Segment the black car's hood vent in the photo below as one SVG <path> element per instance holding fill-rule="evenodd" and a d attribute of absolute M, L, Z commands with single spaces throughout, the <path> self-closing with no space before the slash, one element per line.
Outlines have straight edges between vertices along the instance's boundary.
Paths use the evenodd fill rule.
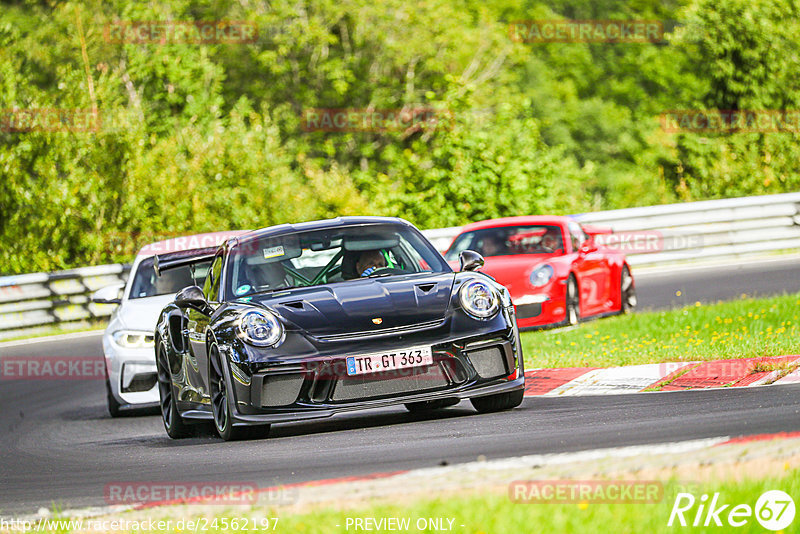
<path fill-rule="evenodd" d="M 353 280 L 334 284 L 292 290 L 290 294 L 255 296 L 253 300 L 270 307 L 279 313 L 288 321 L 315 336 L 325 336 L 361 332 L 378 331 L 443 321 L 449 307 L 454 279 L 454 273 L 423 273 L 419 274 Z"/>

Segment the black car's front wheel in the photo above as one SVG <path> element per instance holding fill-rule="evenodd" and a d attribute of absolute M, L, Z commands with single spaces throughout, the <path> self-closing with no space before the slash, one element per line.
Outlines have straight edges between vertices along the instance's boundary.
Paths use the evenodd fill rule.
<path fill-rule="evenodd" d="M 471 403 L 476 410 L 481 413 L 487 413 L 501 411 L 511 409 L 521 405 L 525 391 L 521 389 L 510 392 L 474 398 L 470 399 Z"/>
<path fill-rule="evenodd" d="M 174 395 L 170 369 L 165 346 L 159 345 L 157 353 L 157 376 L 160 399 L 160 409 L 165 429 L 170 438 L 177 439 L 184 438 L 191 435 L 191 430 L 188 425 L 184 422 L 178 411 Z"/>
<path fill-rule="evenodd" d="M 246 439 L 255 439 L 265 437 L 269 434 L 270 425 L 244 426 L 234 426 L 233 417 L 230 410 L 229 395 L 227 384 L 222 367 L 223 363 L 217 346 L 213 345 L 209 353 L 210 366 L 209 371 L 209 385 L 214 425 L 219 436 L 226 441 Z"/>

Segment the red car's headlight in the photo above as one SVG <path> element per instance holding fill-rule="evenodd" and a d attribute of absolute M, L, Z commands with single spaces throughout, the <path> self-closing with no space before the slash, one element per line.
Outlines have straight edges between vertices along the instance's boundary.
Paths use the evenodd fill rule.
<path fill-rule="evenodd" d="M 553 267 L 547 264 L 545 264 L 537 267 L 532 271 L 529 278 L 531 284 L 535 287 L 541 287 L 547 284 L 551 280 L 554 275 L 554 271 Z"/>

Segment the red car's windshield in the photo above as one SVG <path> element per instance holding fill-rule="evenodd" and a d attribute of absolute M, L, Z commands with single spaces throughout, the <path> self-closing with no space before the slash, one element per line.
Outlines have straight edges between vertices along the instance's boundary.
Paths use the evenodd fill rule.
<path fill-rule="evenodd" d="M 448 261 L 457 260 L 460 253 L 464 250 L 474 250 L 486 257 L 521 254 L 551 254 L 564 250 L 561 229 L 558 225 L 521 225 L 490 228 L 466 232 L 458 236 L 445 255 Z"/>

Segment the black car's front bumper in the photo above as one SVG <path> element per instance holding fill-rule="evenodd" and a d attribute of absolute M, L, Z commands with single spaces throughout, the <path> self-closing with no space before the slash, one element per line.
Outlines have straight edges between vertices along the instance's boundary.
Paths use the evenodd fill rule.
<path fill-rule="evenodd" d="M 232 411 L 236 422 L 255 424 L 328 417 L 337 413 L 414 402 L 442 399 L 463 399 L 508 392 L 524 388 L 524 373 L 516 328 L 508 328 L 498 332 L 488 332 L 468 338 L 442 341 L 428 340 L 433 352 L 433 365 L 364 375 L 347 376 L 345 357 L 359 354 L 351 352 L 335 355 L 321 355 L 301 361 L 283 361 L 245 364 L 229 361 L 229 383 L 233 392 Z M 413 339 L 413 346 L 426 345 L 423 339 Z M 410 344 L 398 345 L 407 349 Z"/>

